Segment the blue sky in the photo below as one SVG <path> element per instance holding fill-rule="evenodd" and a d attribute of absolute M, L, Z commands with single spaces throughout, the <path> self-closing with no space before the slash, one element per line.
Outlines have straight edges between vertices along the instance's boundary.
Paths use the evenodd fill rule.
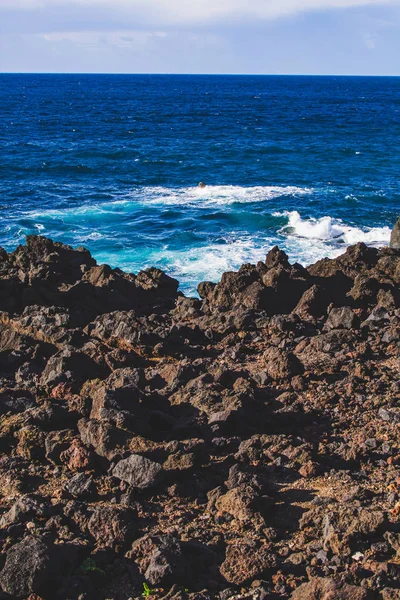
<path fill-rule="evenodd" d="M 0 0 L 0 72 L 202 73 L 259 73 L 400 75 L 400 0 Z"/>

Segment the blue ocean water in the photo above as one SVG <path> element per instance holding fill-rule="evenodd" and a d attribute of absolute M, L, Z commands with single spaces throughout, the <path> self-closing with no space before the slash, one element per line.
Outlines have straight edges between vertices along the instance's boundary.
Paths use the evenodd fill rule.
<path fill-rule="evenodd" d="M 307 264 L 321 257 L 338 255 L 346 245 L 359 241 L 380 245 L 388 243 L 391 228 L 400 210 L 400 78 L 249 76 L 71 75 L 4 75 L 0 75 L 0 244 L 10 251 L 29 233 L 40 233 L 72 245 L 87 245 L 97 260 L 135 272 L 143 267 L 157 265 L 179 279 L 184 292 L 193 292 L 199 280 L 217 280 L 223 271 L 262 259 L 271 246 L 278 243 L 295 260 Z M 199 180 L 208 185 L 198 189 Z"/>

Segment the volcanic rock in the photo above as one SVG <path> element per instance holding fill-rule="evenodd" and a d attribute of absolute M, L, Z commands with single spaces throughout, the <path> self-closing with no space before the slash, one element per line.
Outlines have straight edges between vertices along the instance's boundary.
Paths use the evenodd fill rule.
<path fill-rule="evenodd" d="M 391 232 L 390 245 L 391 248 L 396 249 L 400 249 L 400 218 L 395 224 Z"/>
<path fill-rule="evenodd" d="M 288 255 L 275 246 L 263 260 L 223 275 L 218 283 L 199 283 L 200 298 L 187 298 L 178 291 L 178 282 L 156 268 L 133 274 L 96 263 L 88 252 L 32 235 L 11 254 L 0 249 L 0 579 L 4 597 L 49 599 L 142 598 L 144 581 L 157 596 L 178 600 L 265 599 L 359 599 L 396 600 L 400 586 L 399 552 L 400 479 L 399 410 L 400 376 L 400 254 L 395 248 L 374 248 L 357 243 L 335 259 L 324 259 L 308 267 L 290 263 Z"/>
<path fill-rule="evenodd" d="M 162 471 L 162 467 L 161 465 L 142 456 L 133 454 L 126 459 L 119 461 L 113 469 L 113 475 L 119 479 L 126 482 L 135 488 L 144 489 L 154 486 L 160 479 Z"/>
<path fill-rule="evenodd" d="M 30 594 L 37 594 L 46 598 L 51 596 L 55 589 L 59 578 L 61 570 L 57 550 L 47 545 L 42 539 L 29 536 L 22 541 L 14 545 L 8 550 L 4 567 L 0 574 L 0 582 L 4 591 L 18 598 L 25 598 Z"/>

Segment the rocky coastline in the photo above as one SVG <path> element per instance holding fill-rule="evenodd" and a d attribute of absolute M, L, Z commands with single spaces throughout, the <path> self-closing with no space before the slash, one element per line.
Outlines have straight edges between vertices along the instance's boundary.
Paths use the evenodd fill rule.
<path fill-rule="evenodd" d="M 10 253 L 0 251 L 0 599 L 59 600 L 123 600 L 146 597 L 169 600 L 336 600 L 400 600 L 400 251 L 397 247 L 377 249 L 357 243 L 335 259 L 324 259 L 307 268 L 289 262 L 287 255 L 275 246 L 263 261 L 223 275 L 219 283 L 202 282 L 198 289 L 200 298 L 187 298 L 178 291 L 178 282 L 155 268 L 133 275 L 97 263 L 83 247 L 75 249 L 39 236 L 28 236 L 26 243 Z"/>

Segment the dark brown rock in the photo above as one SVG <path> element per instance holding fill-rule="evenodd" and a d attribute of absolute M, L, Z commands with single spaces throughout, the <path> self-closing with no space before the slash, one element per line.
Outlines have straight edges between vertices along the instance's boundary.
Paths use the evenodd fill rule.
<path fill-rule="evenodd" d="M 303 372 L 303 367 L 300 361 L 293 353 L 285 351 L 275 347 L 267 349 L 263 357 L 265 365 L 265 369 L 267 373 L 272 379 L 276 380 L 289 379 Z"/>
<path fill-rule="evenodd" d="M 44 541 L 39 538 L 28 536 L 24 540 L 10 548 L 7 553 L 4 567 L 0 574 L 0 582 L 4 591 L 17 598 L 25 598 L 32 593 L 45 597 L 50 597 L 56 588 L 60 575 L 61 570 L 57 550 L 47 545 Z"/>
<path fill-rule="evenodd" d="M 266 577 L 268 573 L 276 564 L 276 557 L 270 551 L 266 545 L 258 546 L 253 540 L 244 539 L 233 543 L 227 547 L 225 559 L 220 568 L 220 573 L 228 583 L 236 585 L 241 585 L 250 580 Z"/>
<path fill-rule="evenodd" d="M 342 307 L 340 308 L 332 308 L 329 313 L 328 317 L 325 323 L 325 329 L 329 331 L 329 330 L 334 329 L 351 329 L 356 328 L 360 325 L 360 320 L 354 312 L 350 307 Z"/>
<path fill-rule="evenodd" d="M 126 459 L 119 461 L 113 469 L 113 476 L 127 483 L 133 487 L 141 489 L 144 489 L 155 486 L 161 478 L 162 470 L 161 465 L 142 456 L 135 454 L 133 454 Z"/>
<path fill-rule="evenodd" d="M 96 507 L 88 523 L 88 529 L 90 533 L 95 539 L 97 544 L 101 546 L 112 547 L 118 544 L 129 544 L 134 534 L 135 528 L 135 513 L 129 510 L 122 508 L 104 505 L 101 505 Z"/>
<path fill-rule="evenodd" d="M 324 259 L 306 269 L 290 260 L 279 248 L 273 248 L 264 261 L 223 275 L 218 283 L 200 283 L 201 301 L 177 292 L 177 282 L 155 268 L 136 275 L 95 263 L 88 252 L 34 237 L 10 255 L 0 249 L 0 553 L 1 584 L 14 598 L 141 598 L 143 580 L 165 598 L 199 600 L 238 598 L 367 599 L 395 600 L 400 582 L 398 526 L 400 484 L 398 435 L 400 379 L 400 256 L 398 250 L 357 244 L 335 259 Z"/>
<path fill-rule="evenodd" d="M 310 580 L 310 582 L 303 584 L 294 591 L 290 597 L 290 600 L 361 600 L 368 600 L 369 596 L 367 591 L 360 587 L 343 583 L 337 582 L 333 579 L 327 578 L 315 577 Z"/>

